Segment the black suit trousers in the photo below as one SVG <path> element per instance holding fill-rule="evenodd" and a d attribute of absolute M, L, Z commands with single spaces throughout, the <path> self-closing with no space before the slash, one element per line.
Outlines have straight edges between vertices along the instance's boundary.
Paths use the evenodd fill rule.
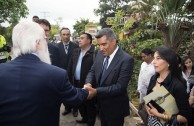
<path fill-rule="evenodd" d="M 101 110 L 100 111 L 100 116 L 101 126 L 123 126 L 124 124 L 124 117 L 119 118 L 111 120 L 106 119 L 106 118 Z M 114 111 L 113 110 L 113 112 L 114 112 Z"/>
<path fill-rule="evenodd" d="M 96 118 L 96 112 L 95 99 L 91 99 L 93 100 L 88 100 L 83 103 L 79 108 L 80 115 L 84 118 L 82 119 L 86 119 L 87 121 L 87 126 L 94 126 Z"/>
<path fill-rule="evenodd" d="M 73 107 L 76 109 L 78 108 L 80 113 L 80 114 L 84 120 L 87 120 L 87 126 L 94 126 L 96 118 L 96 98 L 93 98 L 93 99 L 85 101 L 85 102 L 78 107 L 75 106 Z M 84 85 L 79 82 L 81 81 L 74 80 L 74 86 L 80 88 L 84 87 L 82 86 Z"/>

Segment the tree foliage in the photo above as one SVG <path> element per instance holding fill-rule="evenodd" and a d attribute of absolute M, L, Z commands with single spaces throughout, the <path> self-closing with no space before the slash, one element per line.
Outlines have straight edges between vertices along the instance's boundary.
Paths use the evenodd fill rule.
<path fill-rule="evenodd" d="M 17 23 L 21 17 L 26 17 L 26 16 L 28 13 L 28 9 L 26 5 L 25 4 L 26 0 L 1 0 L 0 3 L 0 23 L 6 22 L 7 21 L 9 23 Z"/>
<path fill-rule="evenodd" d="M 112 26 L 111 27 L 117 36 L 118 39 L 119 37 L 119 35 L 122 31 L 123 33 L 124 26 L 120 24 L 120 21 L 125 15 L 124 11 L 120 10 L 119 9 L 116 13 L 115 11 L 115 18 L 110 22 L 112 22 Z"/>
<path fill-rule="evenodd" d="M 54 25 L 52 25 L 51 28 L 51 32 L 50 36 L 52 37 L 56 34 L 59 34 L 60 28 L 58 24 Z"/>
<path fill-rule="evenodd" d="M 6 40 L 6 44 L 11 45 L 12 45 L 11 40 L 12 42 L 11 37 L 13 26 L 4 27 L 0 25 L 0 35 L 3 35 L 4 36 Z"/>
<path fill-rule="evenodd" d="M 73 28 L 78 35 L 79 35 L 85 31 L 85 24 L 86 26 L 89 22 L 89 19 L 82 19 L 81 17 L 80 21 L 77 20 L 75 24 L 74 26 L 73 24 Z"/>
<path fill-rule="evenodd" d="M 125 12 L 127 8 L 128 4 L 128 2 L 131 0 L 99 0 L 99 7 L 100 8 L 94 9 L 94 13 L 98 16 L 100 16 L 100 23 L 102 27 L 103 29 L 103 27 L 107 27 L 107 26 L 105 22 L 108 16 L 109 17 L 114 17 L 115 12 L 119 10 L 123 10 Z"/>
<path fill-rule="evenodd" d="M 162 33 L 163 37 L 162 37 L 164 45 L 171 48 L 177 52 L 179 51 L 181 44 L 183 44 L 191 34 L 193 28 L 192 25 L 194 15 L 193 10 L 192 6 L 193 7 L 194 0 L 144 0 L 140 0 L 142 1 L 137 0 L 133 0 L 135 4 L 135 5 L 132 6 L 130 10 L 134 10 L 135 7 L 135 12 L 141 13 L 142 19 L 146 20 L 148 19 L 152 19 L 148 22 L 151 22 L 155 28 L 155 29 L 160 31 Z"/>
<path fill-rule="evenodd" d="M 187 35 L 191 35 L 191 31 L 192 29 L 191 25 L 191 21 L 188 17 L 189 13 L 188 12 L 187 6 L 188 2 L 187 0 L 161 0 L 161 2 L 156 2 L 156 3 L 159 8 L 159 10 L 156 10 L 156 14 L 158 21 L 159 30 L 161 30 L 163 34 L 164 44 L 169 47 L 178 52 L 179 49 L 181 44 L 184 42 L 183 39 L 184 38 L 189 36 Z M 185 35 L 187 36 L 184 36 Z"/>
<path fill-rule="evenodd" d="M 122 9 L 123 6 L 129 4 L 127 3 L 131 0 L 99 0 L 99 7 L 98 9 L 94 9 L 94 13 L 99 16 L 103 17 L 105 15 L 110 14 L 118 10 Z"/>

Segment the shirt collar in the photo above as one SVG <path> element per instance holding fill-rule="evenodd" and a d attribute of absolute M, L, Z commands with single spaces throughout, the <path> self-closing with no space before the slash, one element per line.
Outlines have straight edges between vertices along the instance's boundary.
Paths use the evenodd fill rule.
<path fill-rule="evenodd" d="M 38 54 L 36 53 L 32 53 L 33 55 L 38 56 Z"/>
<path fill-rule="evenodd" d="M 110 56 L 109 54 L 110 60 L 111 62 L 114 57 L 119 48 L 117 44 L 117 47 L 116 48 Z"/>
<path fill-rule="evenodd" d="M 92 45 L 90 45 L 87 50 L 86 52 L 88 52 L 90 50 L 91 46 Z M 81 50 L 82 52 L 82 49 Z"/>
<path fill-rule="evenodd" d="M 66 45 L 68 45 L 68 47 L 70 42 L 66 43 L 63 43 L 64 47 Z"/>

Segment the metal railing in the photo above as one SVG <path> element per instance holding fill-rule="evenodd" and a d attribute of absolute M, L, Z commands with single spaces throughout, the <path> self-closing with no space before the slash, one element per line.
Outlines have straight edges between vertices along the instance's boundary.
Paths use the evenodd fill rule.
<path fill-rule="evenodd" d="M 130 107 L 130 108 L 136 115 L 140 117 L 140 115 L 138 113 L 138 109 L 130 102 L 129 101 Z"/>

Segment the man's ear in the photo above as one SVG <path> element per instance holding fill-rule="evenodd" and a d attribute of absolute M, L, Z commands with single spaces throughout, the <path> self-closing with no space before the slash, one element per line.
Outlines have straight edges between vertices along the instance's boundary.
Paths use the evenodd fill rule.
<path fill-rule="evenodd" d="M 37 40 L 36 41 L 36 51 L 39 51 L 41 47 L 40 46 L 40 39 L 39 39 Z"/>
<path fill-rule="evenodd" d="M 112 42 L 114 42 L 114 45 L 117 45 L 117 40 L 116 39 L 112 39 Z"/>

